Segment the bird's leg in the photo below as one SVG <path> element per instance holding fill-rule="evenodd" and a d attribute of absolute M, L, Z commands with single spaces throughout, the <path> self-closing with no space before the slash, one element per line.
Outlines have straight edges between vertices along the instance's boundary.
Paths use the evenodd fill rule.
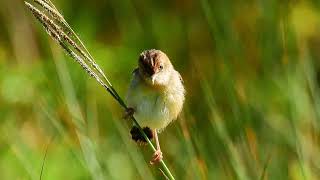
<path fill-rule="evenodd" d="M 152 164 L 152 165 L 161 161 L 163 157 L 162 154 L 160 147 L 159 141 L 158 138 L 157 130 L 155 128 L 154 130 L 154 136 L 156 144 L 156 150 L 153 155 L 152 160 L 151 159 L 150 164 Z"/>
<path fill-rule="evenodd" d="M 128 107 L 125 111 L 124 115 L 124 119 L 128 119 L 132 117 L 135 111 L 134 108 Z"/>

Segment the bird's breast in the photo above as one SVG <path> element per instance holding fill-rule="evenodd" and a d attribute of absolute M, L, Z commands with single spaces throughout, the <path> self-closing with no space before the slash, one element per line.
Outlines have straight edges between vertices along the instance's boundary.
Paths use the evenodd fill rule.
<path fill-rule="evenodd" d="M 170 115 L 167 98 L 166 99 L 165 95 L 156 91 L 154 92 L 147 89 L 143 89 L 137 90 L 140 92 L 135 93 L 134 97 L 135 107 L 135 115 L 137 120 L 140 124 L 142 126 L 146 126 L 154 129 L 155 128 L 160 129 L 165 127 L 170 119 L 169 115 Z"/>
<path fill-rule="evenodd" d="M 184 90 L 183 86 L 180 82 L 176 84 L 175 83 L 171 84 L 170 88 L 160 89 L 156 89 L 145 84 L 140 82 L 138 83 L 134 83 L 127 97 L 128 105 L 135 109 L 135 116 L 137 120 L 142 127 L 148 127 L 152 129 L 162 129 L 166 127 L 172 120 L 176 119 L 182 108 L 183 103 L 184 99 Z"/>

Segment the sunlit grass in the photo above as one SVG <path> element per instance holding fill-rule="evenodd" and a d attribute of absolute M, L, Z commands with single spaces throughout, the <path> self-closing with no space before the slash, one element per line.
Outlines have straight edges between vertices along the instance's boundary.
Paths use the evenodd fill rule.
<path fill-rule="evenodd" d="M 169 54 L 173 63 L 182 74 L 187 90 L 186 103 L 182 115 L 160 135 L 160 141 L 168 166 L 177 179 L 319 179 L 320 160 L 319 127 L 319 44 L 319 4 L 315 2 L 283 2 L 271 1 L 242 3 L 229 1 L 215 2 L 206 0 L 181 2 L 177 1 L 140 3 L 133 1 L 71 1 L 57 1 L 57 7 L 61 8 L 65 17 L 77 30 L 81 38 L 86 40 L 90 51 L 119 91 L 120 96 L 125 93 L 132 71 L 135 67 L 137 56 L 143 49 L 160 48 Z M 21 29 L 16 29 L 14 23 L 2 23 L 0 42 L 0 163 L 1 179 L 39 179 L 43 157 L 48 146 L 47 156 L 44 164 L 42 179 L 139 179 L 159 179 L 163 178 L 158 169 L 151 167 L 148 163 L 151 153 L 147 148 L 138 146 L 130 140 L 129 128 L 132 124 L 121 119 L 122 111 L 97 83 L 93 81 L 52 43 L 27 12 L 18 15 L 6 5 L 20 7 L 10 1 L 0 2 L 0 22 L 17 22 L 21 19 L 29 22 Z M 36 43 L 25 44 L 30 38 Z"/>

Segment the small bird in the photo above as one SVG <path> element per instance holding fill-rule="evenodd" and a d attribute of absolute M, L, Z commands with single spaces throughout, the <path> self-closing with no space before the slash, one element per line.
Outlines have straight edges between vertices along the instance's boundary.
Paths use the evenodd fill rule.
<path fill-rule="evenodd" d="M 153 164 L 159 162 L 163 158 L 158 138 L 158 133 L 162 131 L 169 123 L 176 119 L 182 109 L 185 98 L 185 91 L 181 75 L 174 68 L 166 54 L 159 50 L 151 49 L 142 52 L 139 57 L 138 66 L 133 72 L 131 83 L 127 93 L 127 97 L 126 100 L 129 108 L 125 111 L 125 116 L 129 117 L 134 114 L 136 119 L 146 134 L 151 139 L 154 137 L 156 144 L 156 151 L 153 155 L 152 159 L 149 163 Z M 133 126 L 130 132 L 132 136 L 132 139 L 138 142 L 147 142 L 144 138 L 137 127 Z"/>

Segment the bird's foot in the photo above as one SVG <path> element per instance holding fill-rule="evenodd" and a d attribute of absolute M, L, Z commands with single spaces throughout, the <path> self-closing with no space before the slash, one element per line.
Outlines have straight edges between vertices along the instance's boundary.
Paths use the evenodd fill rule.
<path fill-rule="evenodd" d="M 133 108 L 130 107 L 126 109 L 124 115 L 123 119 L 124 118 L 125 119 L 129 119 L 129 118 L 133 117 L 133 115 L 135 111 Z"/>
<path fill-rule="evenodd" d="M 160 162 L 163 158 L 163 156 L 161 150 L 159 149 L 160 150 L 156 150 L 153 155 L 152 160 L 151 158 L 150 164 L 153 165 Z"/>

